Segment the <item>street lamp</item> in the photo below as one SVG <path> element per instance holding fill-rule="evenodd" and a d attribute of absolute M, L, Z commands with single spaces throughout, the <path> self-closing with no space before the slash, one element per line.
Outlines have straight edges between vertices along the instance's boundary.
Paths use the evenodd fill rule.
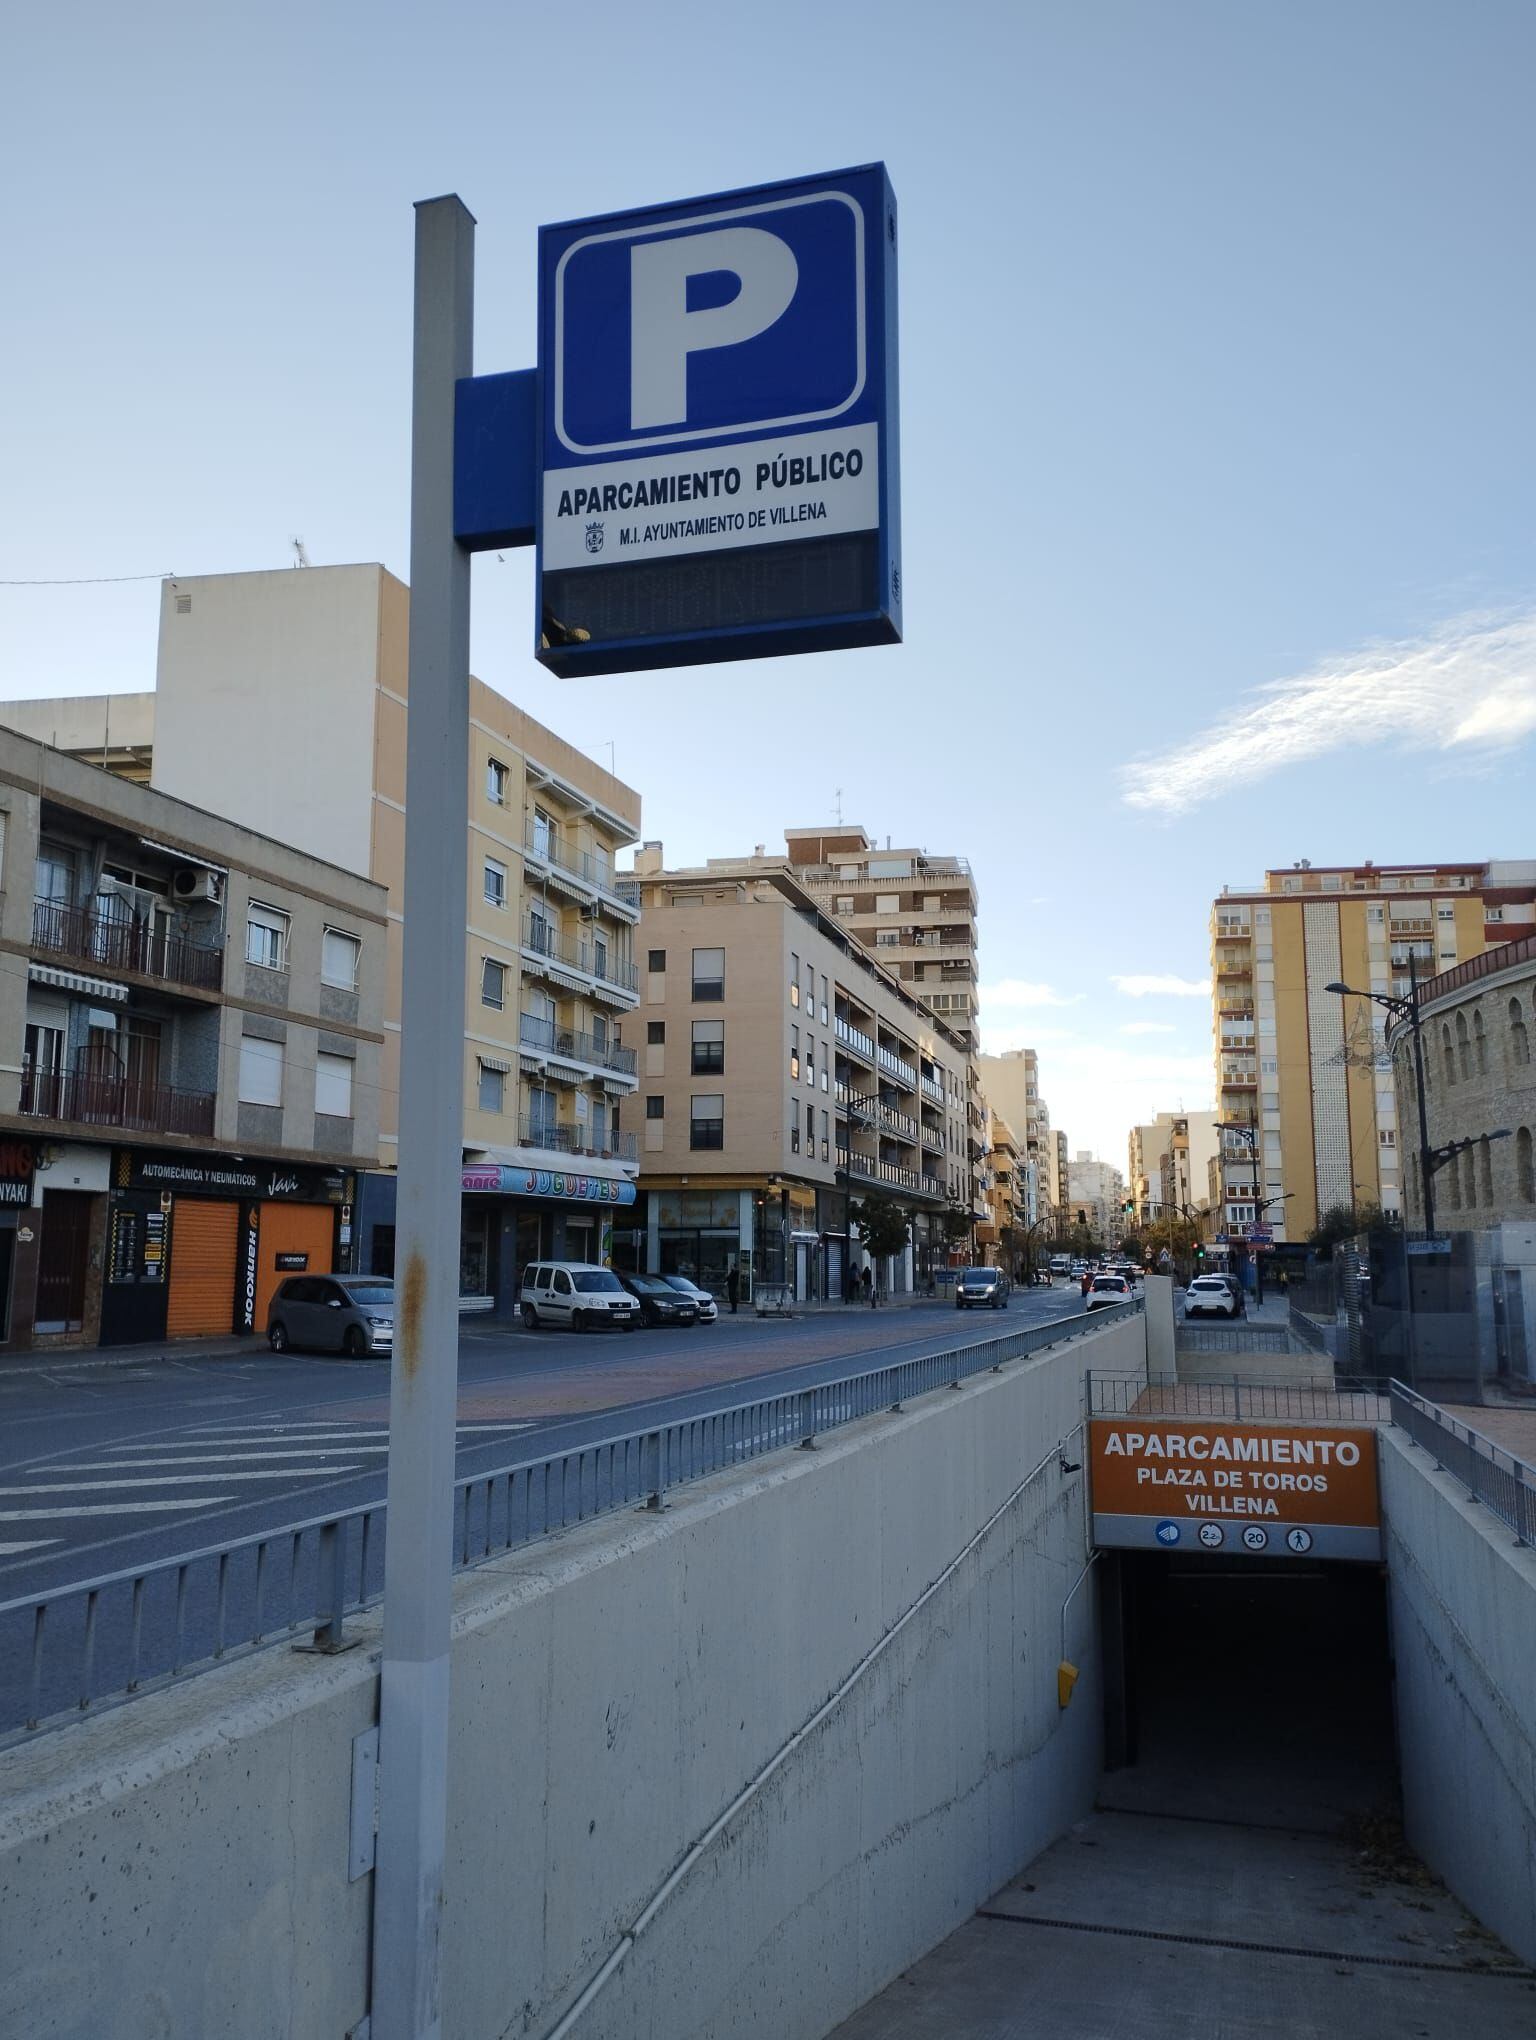
<path fill-rule="evenodd" d="M 1258 1221 L 1262 1222 L 1265 1213 L 1278 1207 L 1283 1209 L 1283 1204 L 1297 1193 L 1285 1192 L 1256 1204 L 1255 1208 Z M 1261 1306 L 1263 1301 L 1263 1261 L 1255 1242 L 1254 1260 L 1256 1276 L 1256 1300 Z"/>
<path fill-rule="evenodd" d="M 1393 1018 L 1408 1021 L 1412 1035 L 1421 1169 L 1426 1235 L 1434 1236 L 1433 1174 L 1437 1165 L 1433 1160 L 1428 1135 L 1422 1036 L 1422 1015 L 1414 952 L 1408 952 L 1409 992 L 1406 997 L 1377 991 L 1361 992 L 1336 981 L 1323 987 L 1327 992 L 1343 997 L 1354 996 L 1368 999 L 1384 1007 Z"/>

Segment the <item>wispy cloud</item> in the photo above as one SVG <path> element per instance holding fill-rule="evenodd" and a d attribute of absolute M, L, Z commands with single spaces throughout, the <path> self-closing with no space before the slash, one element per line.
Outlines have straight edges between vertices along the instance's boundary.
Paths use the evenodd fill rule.
<path fill-rule="evenodd" d="M 1368 646 L 1256 689 L 1237 712 L 1179 746 L 1121 767 L 1122 798 L 1132 807 L 1180 814 L 1239 787 L 1336 750 L 1381 745 L 1475 755 L 1510 745 L 1536 732 L 1536 611 L 1504 614 L 1472 613 L 1457 617 L 1419 638 Z"/>
<path fill-rule="evenodd" d="M 1058 1007 L 1076 1004 L 1082 999 L 1082 994 L 1065 995 L 1049 984 L 1013 978 L 1009 978 L 979 988 L 979 1000 L 984 1008 L 1013 1010 L 1025 1008 Z"/>
<path fill-rule="evenodd" d="M 1171 974 L 1114 975 L 1110 980 L 1117 992 L 1125 996 L 1136 998 L 1155 996 L 1206 998 L 1210 997 L 1211 985 L 1209 980 L 1190 980 Z"/>
<path fill-rule="evenodd" d="M 1121 1024 L 1118 1031 L 1126 1036 L 1142 1036 L 1171 1034 L 1177 1031 L 1172 1024 L 1148 1021 L 1136 1021 Z"/>

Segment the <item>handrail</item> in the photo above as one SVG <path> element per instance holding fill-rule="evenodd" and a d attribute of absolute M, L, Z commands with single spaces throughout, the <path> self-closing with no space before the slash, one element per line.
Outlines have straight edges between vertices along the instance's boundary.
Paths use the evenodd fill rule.
<path fill-rule="evenodd" d="M 386 1503 L 379 1501 L 158 1561 L 0 1603 L 0 1665 L 27 1666 L 20 1719 L 0 1720 L 0 1742 L 27 1735 L 191 1674 L 272 1639 L 312 1631 L 316 1649 L 339 1650 L 347 1616 L 378 1601 L 382 1592 Z M 637 1504 L 657 1511 L 667 1490 L 793 1446 L 810 1446 L 818 1436 L 1140 1313 L 1138 1301 L 855 1372 L 811 1387 L 786 1390 L 458 1479 L 454 1488 L 453 1569 L 463 1570 L 568 1527 Z M 98 1639 L 107 1636 L 119 1671 L 98 1670 Z"/>
<path fill-rule="evenodd" d="M 1394 1378 L 1389 1387 L 1392 1422 L 1431 1454 L 1437 1464 L 1514 1531 L 1517 1543 L 1528 1546 L 1536 1541 L 1536 1467 L 1460 1421 Z"/>

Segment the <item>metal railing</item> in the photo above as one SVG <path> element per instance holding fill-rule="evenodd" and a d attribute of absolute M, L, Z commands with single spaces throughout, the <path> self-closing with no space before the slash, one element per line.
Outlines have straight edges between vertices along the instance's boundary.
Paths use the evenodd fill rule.
<path fill-rule="evenodd" d="M 1243 1321 L 1230 1321 L 1221 1325 L 1194 1325 L 1181 1320 L 1176 1323 L 1175 1342 L 1178 1351 L 1192 1353 L 1288 1353 L 1290 1349 L 1289 1325 L 1261 1325 Z"/>
<path fill-rule="evenodd" d="M 34 902 L 31 948 L 64 956 L 111 971 L 125 971 L 210 992 L 217 992 L 222 985 L 223 950 L 203 945 L 134 920 L 50 901 Z"/>
<path fill-rule="evenodd" d="M 599 1133 L 589 1126 L 532 1119 L 521 1121 L 519 1128 L 519 1142 L 522 1147 L 579 1157 L 586 1156 L 634 1161 L 638 1156 L 635 1133 Z"/>
<path fill-rule="evenodd" d="M 1093 1415 L 1182 1416 L 1189 1415 L 1242 1420 L 1272 1418 L 1371 1423 L 1385 1421 L 1390 1409 L 1381 1388 L 1356 1378 L 1335 1378 L 1327 1368 L 1315 1381 L 1243 1377 L 1220 1381 L 1186 1381 L 1171 1375 L 1141 1377 L 1091 1373 L 1086 1382 L 1087 1408 Z"/>
<path fill-rule="evenodd" d="M 142 1131 L 186 1135 L 211 1135 L 214 1128 L 215 1096 L 128 1077 L 116 1072 L 77 1068 L 68 1070 L 26 1066 L 22 1073 L 18 1110 L 23 1114 L 68 1123 L 121 1127 Z"/>
<path fill-rule="evenodd" d="M 1459 1421 L 1395 1379 L 1389 1386 L 1391 1421 L 1431 1455 L 1438 1467 L 1454 1478 L 1513 1531 L 1519 1545 L 1536 1543 L 1536 1467 Z"/>
<path fill-rule="evenodd" d="M 842 1045 L 870 1062 L 875 1059 L 875 1042 L 871 1037 L 842 1018 L 837 1018 L 834 1023 L 835 1040 Z"/>
<path fill-rule="evenodd" d="M 635 1075 L 637 1068 L 637 1051 L 617 1045 L 610 1037 L 599 1038 L 588 1032 L 566 1028 L 544 1017 L 522 1013 L 519 1017 L 519 1045 L 537 1053 L 550 1054 L 628 1075 Z"/>
<path fill-rule="evenodd" d="M 0 1743 L 49 1728 L 204 1669 L 271 1641 L 306 1637 L 307 1646 L 326 1653 L 343 1648 L 345 1620 L 381 1596 L 387 1509 L 379 1501 L 135 1569 L 126 1569 L 0 1606 Z M 788 1448 L 812 1449 L 821 1435 L 1061 1344 L 1141 1312 L 1140 1300 L 1092 1316 L 1050 1323 L 737 1404 L 658 1427 L 641 1429 L 455 1481 L 453 1567 L 459 1571 L 604 1514 L 637 1506 L 659 1511 L 668 1490 Z"/>
<path fill-rule="evenodd" d="M 895 1052 L 882 1045 L 877 1048 L 876 1057 L 879 1068 L 892 1078 L 902 1083 L 909 1089 L 915 1089 L 918 1081 L 918 1073 L 915 1067 L 907 1062 Z"/>

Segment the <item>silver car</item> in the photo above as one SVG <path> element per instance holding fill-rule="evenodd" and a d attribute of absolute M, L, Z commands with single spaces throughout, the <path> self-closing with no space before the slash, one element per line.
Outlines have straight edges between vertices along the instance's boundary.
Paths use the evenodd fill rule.
<path fill-rule="evenodd" d="M 392 1350 L 394 1317 L 394 1286 L 391 1278 L 378 1275 L 292 1275 L 280 1285 L 269 1306 L 267 1332 L 269 1346 L 277 1354 L 292 1348 L 341 1352 L 355 1358 Z"/>

